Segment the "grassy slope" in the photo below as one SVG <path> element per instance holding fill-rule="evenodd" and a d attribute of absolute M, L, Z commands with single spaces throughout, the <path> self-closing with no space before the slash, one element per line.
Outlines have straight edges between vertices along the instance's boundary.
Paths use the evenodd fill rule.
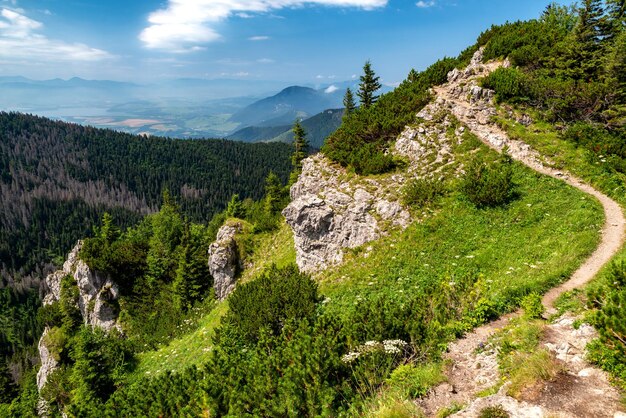
<path fill-rule="evenodd" d="M 192 365 L 201 365 L 208 360 L 212 346 L 212 338 L 221 318 L 228 309 L 226 301 L 216 304 L 214 309 L 200 320 L 194 331 L 180 338 L 174 340 L 160 349 L 139 354 L 137 367 L 129 380 L 134 380 L 144 376 L 153 376 L 166 371 L 179 371 Z M 279 266 L 284 266 L 295 261 L 295 252 L 291 230 L 284 221 L 276 232 L 264 233 L 255 237 L 256 244 L 254 252 L 248 261 L 252 267 L 245 270 L 240 280 L 244 282 L 250 280 L 253 276 L 273 263 Z"/>
<path fill-rule="evenodd" d="M 533 291 L 545 291 L 563 280 L 576 269 L 583 259 L 592 252 L 599 240 L 598 231 L 603 222 L 603 212 L 599 203 L 581 192 L 557 180 L 537 174 L 520 164 L 515 164 L 515 176 L 519 197 L 504 208 L 476 209 L 455 192 L 441 201 L 435 213 L 405 230 L 392 232 L 388 237 L 364 247 L 372 247 L 366 258 L 358 249 L 350 254 L 342 267 L 321 274 L 322 290 L 331 300 L 329 307 L 341 310 L 343 306 L 358 303 L 358 298 L 373 293 L 393 292 L 400 304 L 403 296 L 430 283 L 446 280 L 452 283 L 457 279 L 468 275 L 480 276 L 484 285 L 485 296 L 493 300 L 502 298 L 512 309 L 518 301 L 509 298 Z M 475 143 L 476 151 L 492 153 L 483 146 Z"/>
<path fill-rule="evenodd" d="M 467 275 L 481 275 L 487 298 L 496 299 L 501 296 L 508 297 L 534 290 L 544 291 L 566 278 L 595 247 L 599 239 L 598 230 L 604 219 L 599 203 L 560 181 L 536 174 L 529 169 L 516 164 L 515 173 L 519 197 L 504 208 L 477 209 L 454 192 L 443 199 L 434 212 L 404 231 L 391 231 L 387 237 L 346 254 L 346 264 L 336 269 L 331 269 L 319 275 L 322 293 L 330 298 L 328 309 L 340 309 L 358 302 L 360 296 L 370 293 L 382 292 L 395 293 L 400 304 L 404 295 L 430 282 L 445 280 L 453 283 L 455 278 Z M 211 338 L 228 306 L 223 302 L 202 320 L 196 330 L 158 350 L 141 354 L 134 378 L 157 374 L 166 370 L 180 370 L 191 365 L 203 364 L 210 354 Z M 290 228 L 284 222 L 276 232 L 257 235 L 255 249 L 248 262 L 249 266 L 240 280 L 247 281 L 272 263 L 283 265 L 296 260 Z M 494 153 L 476 141 L 467 140 L 458 151 L 460 160 L 477 153 Z M 367 258 L 363 254 L 366 247 L 372 247 Z M 518 301 L 510 300 L 512 306 Z"/>
<path fill-rule="evenodd" d="M 530 126 L 526 127 L 504 116 L 506 112 L 501 109 L 497 121 L 507 132 L 511 137 L 518 138 L 529 144 L 543 155 L 548 156 L 558 168 L 569 171 L 612 198 L 620 204 L 622 208 L 626 208 L 626 176 L 611 172 L 606 163 L 583 148 L 577 148 L 574 144 L 560 139 L 559 133 L 553 124 L 541 120 L 538 113 L 528 108 L 518 108 L 514 111 L 520 114 L 524 113 L 530 114 L 534 121 Z M 623 248 L 614 259 L 615 262 L 626 261 L 626 248 Z M 600 278 L 604 277 L 611 265 L 607 265 L 590 285 L 594 286 Z"/>

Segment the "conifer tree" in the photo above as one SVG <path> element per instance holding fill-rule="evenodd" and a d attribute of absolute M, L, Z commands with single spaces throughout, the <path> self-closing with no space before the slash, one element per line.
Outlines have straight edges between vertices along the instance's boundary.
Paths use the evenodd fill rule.
<path fill-rule="evenodd" d="M 604 35 L 604 12 L 600 0 L 584 0 L 579 10 L 579 20 L 574 30 L 567 54 L 567 61 L 566 66 L 569 72 L 569 76 L 577 80 L 588 80 L 593 78 L 600 67 L 599 56 L 601 49 L 601 41 Z"/>
<path fill-rule="evenodd" d="M 245 216 L 243 205 L 240 199 L 238 194 L 234 194 L 228 204 L 226 211 L 227 217 L 241 218 Z"/>
<path fill-rule="evenodd" d="M 626 0 L 606 0 L 606 10 L 607 14 L 606 21 L 607 22 L 606 27 L 607 36 L 609 39 L 613 39 L 626 29 Z"/>
<path fill-rule="evenodd" d="M 279 178 L 272 170 L 268 175 L 265 180 L 265 210 L 268 214 L 272 215 L 279 212 L 281 209 L 281 205 L 283 198 L 283 187 Z"/>
<path fill-rule="evenodd" d="M 369 60 L 365 62 L 363 69 L 364 74 L 360 78 L 359 90 L 357 94 L 359 96 L 362 107 L 368 108 L 376 102 L 379 96 L 374 94 L 382 87 L 379 81 L 380 77 L 376 76 L 371 67 L 371 63 Z"/>
<path fill-rule="evenodd" d="M 306 133 L 299 121 L 296 121 L 293 128 L 294 138 L 294 152 L 292 155 L 292 172 L 290 178 L 290 184 L 294 184 L 302 170 L 302 162 L 306 157 L 309 145 L 308 141 L 306 137 Z"/>
<path fill-rule="evenodd" d="M 344 116 L 347 116 L 351 114 L 356 108 L 355 99 L 354 101 L 354 96 L 350 88 L 347 88 L 346 92 L 343 99 L 343 103 L 345 110 Z"/>
<path fill-rule="evenodd" d="M 192 233 L 190 224 L 186 219 L 184 229 L 183 236 L 181 240 L 181 249 L 178 266 L 176 272 L 176 276 L 173 283 L 173 289 L 175 296 L 175 301 L 176 307 L 184 311 L 190 309 L 196 301 L 200 300 L 209 284 L 209 274 L 204 255 L 204 251 L 194 242 L 194 238 Z"/>

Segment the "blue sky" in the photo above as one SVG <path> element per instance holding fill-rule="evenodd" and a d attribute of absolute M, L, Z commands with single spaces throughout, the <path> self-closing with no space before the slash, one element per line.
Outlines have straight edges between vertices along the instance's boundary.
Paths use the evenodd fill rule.
<path fill-rule="evenodd" d="M 422 69 L 443 55 L 455 55 L 474 41 L 479 33 L 494 23 L 538 17 L 550 0 L 509 1 L 505 0 L 207 0 L 0 0 L 0 76 L 19 75 L 37 79 L 81 77 L 91 79 L 108 79 L 138 82 L 149 82 L 169 78 L 234 78 L 324 84 L 346 80 L 360 73 L 364 60 L 370 59 L 376 71 L 388 85 L 401 81 L 411 68 Z"/>

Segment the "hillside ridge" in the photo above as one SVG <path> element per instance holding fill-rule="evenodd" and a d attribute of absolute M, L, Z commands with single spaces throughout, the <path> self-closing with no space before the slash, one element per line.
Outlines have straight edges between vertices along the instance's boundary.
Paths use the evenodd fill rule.
<path fill-rule="evenodd" d="M 480 87 L 479 80 L 498 68 L 510 66 L 508 61 L 493 61 L 482 64 L 482 48 L 474 56 L 469 66 L 464 71 L 455 70 L 448 74 L 448 83 L 433 88 L 436 99 L 419 113 L 418 117 L 427 118 L 438 109 L 449 111 L 465 125 L 484 143 L 498 152 L 507 152 L 513 158 L 541 174 L 559 179 L 597 199 L 603 207 L 605 219 L 601 232 L 601 241 L 595 250 L 567 281 L 547 292 L 540 301 L 546 309 L 545 315 L 555 314 L 554 301 L 565 292 L 578 288 L 590 282 L 624 245 L 626 220 L 619 204 L 609 197 L 566 171 L 556 169 L 549 160 L 522 141 L 511 138 L 490 119 L 497 114 L 494 102 L 494 92 Z M 536 403 L 520 402 L 506 394 L 506 384 L 494 395 L 476 399 L 454 416 L 461 417 L 474 417 L 482 408 L 499 405 L 516 417 L 542 416 L 556 413 L 560 416 L 576 416 L 580 413 L 607 417 L 622 416 L 619 393 L 612 387 L 606 374 L 584 360 L 586 344 L 598 335 L 593 328 L 585 324 L 581 329 L 586 330 L 586 335 L 574 327 L 575 318 L 564 316 L 547 326 L 547 336 L 541 343 L 562 362 L 566 375 L 577 382 L 568 391 L 560 393 L 555 384 L 544 392 L 553 391 L 557 396 L 548 406 L 545 399 L 539 398 Z M 521 315 L 517 312 L 477 328 L 463 338 L 451 344 L 445 357 L 453 362 L 447 382 L 435 388 L 419 403 L 426 411 L 433 414 L 442 407 L 465 402 L 476 397 L 476 393 L 486 390 L 500 381 L 496 350 L 489 353 L 479 353 L 487 341 Z M 580 396 L 586 393 L 590 396 Z"/>

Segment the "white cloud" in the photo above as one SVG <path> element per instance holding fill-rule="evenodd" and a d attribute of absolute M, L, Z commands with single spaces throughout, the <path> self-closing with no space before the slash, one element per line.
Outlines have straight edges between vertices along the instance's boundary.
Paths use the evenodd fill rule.
<path fill-rule="evenodd" d="M 317 75 L 315 78 L 319 80 L 326 78 L 322 75 Z"/>
<path fill-rule="evenodd" d="M 234 15 L 241 17 L 249 17 L 256 13 L 265 13 L 270 11 L 303 6 L 307 4 L 332 7 L 348 7 L 369 10 L 386 6 L 389 0 L 168 0 L 167 6 L 150 14 L 148 18 L 149 25 L 140 33 L 139 38 L 148 48 L 168 50 L 172 52 L 184 52 L 189 51 L 189 47 L 216 41 L 220 39 L 220 35 L 212 26 Z"/>
<path fill-rule="evenodd" d="M 59 40 L 50 39 L 37 32 L 43 28 L 43 24 L 26 16 L 22 9 L 14 10 L 2 8 L 0 14 L 0 58 L 7 58 L 17 60 L 55 62 L 80 61 L 96 61 L 113 58 L 108 52 L 79 43 L 69 43 Z"/>
<path fill-rule="evenodd" d="M 270 64 L 275 63 L 275 60 L 267 58 L 262 58 L 257 60 L 257 63 L 264 64 Z"/>
<path fill-rule="evenodd" d="M 330 94 L 335 92 L 340 89 L 337 86 L 333 85 L 332 85 L 325 89 L 325 93 Z"/>
<path fill-rule="evenodd" d="M 249 72 L 239 71 L 241 72 L 230 73 L 226 72 L 222 72 L 220 75 L 220 76 L 225 77 L 247 77 L 251 74 Z"/>
<path fill-rule="evenodd" d="M 268 40 L 271 38 L 268 36 L 251 36 L 253 37 L 249 37 L 248 40 L 253 41 L 263 41 Z"/>
<path fill-rule="evenodd" d="M 435 6 L 436 2 L 434 0 L 426 1 L 421 0 L 416 3 L 416 5 L 417 7 L 422 8 L 429 8 Z"/>

